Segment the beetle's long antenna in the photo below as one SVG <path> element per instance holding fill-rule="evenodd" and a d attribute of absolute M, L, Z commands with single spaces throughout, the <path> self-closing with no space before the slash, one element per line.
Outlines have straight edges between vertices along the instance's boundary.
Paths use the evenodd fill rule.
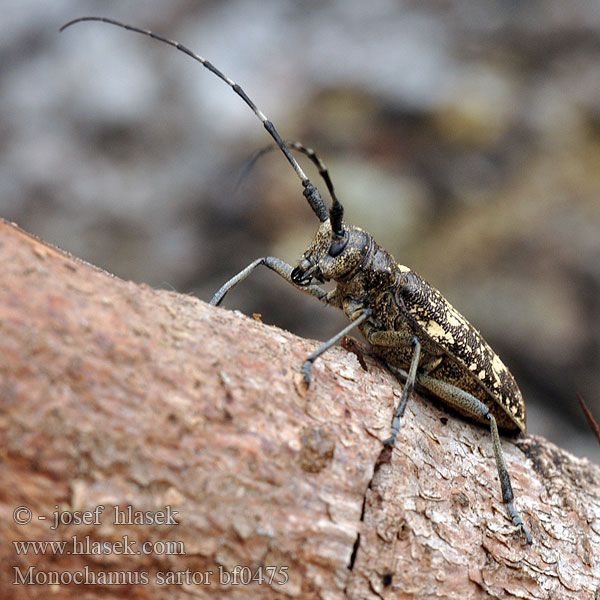
<path fill-rule="evenodd" d="M 332 207 L 329 212 L 331 227 L 333 233 L 335 237 L 340 239 L 344 237 L 344 231 L 342 223 L 344 210 L 343 207 L 336 197 L 333 197 L 333 202 Z"/>
<path fill-rule="evenodd" d="M 230 86 L 236 94 L 240 96 L 262 122 L 265 128 L 274 140 L 296 172 L 305 189 L 303 193 L 312 209 L 322 223 L 329 219 L 326 207 L 318 191 L 306 176 L 275 128 L 273 124 L 258 108 L 239 85 L 230 79 L 207 60 L 193 52 L 178 42 L 162 36 L 149 30 L 136 27 L 105 17 L 86 16 L 71 20 L 60 28 L 61 32 L 72 25 L 86 21 L 96 21 L 110 24 L 145 35 L 169 45 L 186 54 L 201 64 Z"/>
<path fill-rule="evenodd" d="M 319 174 L 325 183 L 331 197 L 334 202 L 338 202 L 333 184 L 326 166 L 313 149 L 304 145 L 297 141 L 292 141 L 286 140 L 285 143 L 288 147 L 301 153 L 308 157 L 318 170 Z M 266 154 L 274 150 L 277 146 L 271 144 L 255 152 L 244 166 L 241 174 L 239 178 L 238 185 L 254 167 L 257 162 Z"/>

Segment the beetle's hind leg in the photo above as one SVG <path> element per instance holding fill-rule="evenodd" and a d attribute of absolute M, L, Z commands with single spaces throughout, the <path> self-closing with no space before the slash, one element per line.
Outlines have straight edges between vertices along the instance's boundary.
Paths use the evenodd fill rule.
<path fill-rule="evenodd" d="M 448 404 L 458 409 L 462 412 L 475 418 L 489 421 L 495 458 L 504 502 L 515 526 L 519 527 L 525 536 L 528 544 L 532 544 L 532 539 L 513 503 L 514 496 L 508 470 L 503 455 L 496 420 L 486 405 L 469 393 L 452 385 L 424 374 L 420 374 L 416 377 L 418 383 Z"/>

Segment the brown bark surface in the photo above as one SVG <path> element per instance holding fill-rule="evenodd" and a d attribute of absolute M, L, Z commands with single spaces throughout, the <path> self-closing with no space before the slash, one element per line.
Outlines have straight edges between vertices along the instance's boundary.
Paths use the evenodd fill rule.
<path fill-rule="evenodd" d="M 365 373 L 355 355 L 337 347 L 316 363 L 312 388 L 305 390 L 298 375 L 299 365 L 316 344 L 232 311 L 213 308 L 196 298 L 128 283 L 48 246 L 8 224 L 0 222 L 0 255 L 3 267 L 0 289 L 0 431 L 2 442 L 0 482 L 2 598 L 186 598 L 291 598 L 598 599 L 600 592 L 600 468 L 585 459 L 575 458 L 541 438 L 502 441 L 519 508 L 534 540 L 528 547 L 511 524 L 503 505 L 488 431 L 419 396 L 410 404 L 394 452 L 382 452 L 402 386 L 372 359 Z M 13 541 L 67 541 L 66 549 L 24 554 Z M 144 512 L 143 523 L 115 524 L 115 508 Z M 239 581 L 262 572 L 267 581 L 225 586 L 238 566 Z M 54 525 L 54 511 L 63 511 L 63 520 L 88 519 L 89 523 Z M 80 578 L 77 583 L 53 584 L 56 573 Z M 176 510 L 175 523 L 147 523 L 168 516 Z"/>

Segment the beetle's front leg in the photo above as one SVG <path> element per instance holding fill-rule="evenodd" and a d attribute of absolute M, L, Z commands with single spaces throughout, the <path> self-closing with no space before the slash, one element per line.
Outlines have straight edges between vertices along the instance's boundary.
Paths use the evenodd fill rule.
<path fill-rule="evenodd" d="M 258 266 L 263 265 L 275 272 L 293 286 L 302 291 L 315 297 L 326 304 L 328 303 L 327 297 L 328 293 L 316 284 L 298 285 L 292 280 L 291 275 L 294 267 L 275 257 L 264 257 L 256 260 L 249 265 L 239 273 L 224 284 L 210 301 L 211 305 L 218 306 L 228 292 L 240 282 L 253 272 Z"/>
<path fill-rule="evenodd" d="M 362 309 L 361 311 L 357 311 L 358 315 L 350 324 L 323 344 L 304 361 L 301 371 L 306 385 L 310 385 L 311 377 L 311 372 L 314 361 L 322 354 L 330 348 L 340 339 L 350 331 L 371 316 L 371 309 Z"/>
<path fill-rule="evenodd" d="M 494 454 L 501 486 L 503 500 L 506 505 L 514 525 L 519 527 L 525 536 L 527 543 L 531 545 L 532 539 L 513 503 L 514 497 L 510 478 L 503 454 L 500 441 L 496 420 L 486 405 L 469 393 L 452 385 L 425 374 L 419 374 L 417 382 L 450 405 L 475 418 L 488 420 L 492 437 Z"/>

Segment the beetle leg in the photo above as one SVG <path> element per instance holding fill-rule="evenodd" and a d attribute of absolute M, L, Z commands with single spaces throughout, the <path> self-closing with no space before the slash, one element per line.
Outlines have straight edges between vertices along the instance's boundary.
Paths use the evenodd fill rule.
<path fill-rule="evenodd" d="M 359 316 L 337 334 L 324 343 L 304 361 L 301 371 L 306 384 L 309 385 L 311 380 L 311 372 L 314 361 L 322 354 L 335 344 L 335 343 L 350 331 L 368 318 L 371 314 L 371 309 L 363 309 L 359 314 Z"/>
<path fill-rule="evenodd" d="M 315 284 L 310 284 L 302 286 L 296 284 L 292 281 L 291 274 L 294 267 L 275 257 L 265 257 L 257 259 L 239 273 L 224 284 L 210 301 L 211 305 L 218 306 L 228 292 L 236 285 L 253 272 L 256 267 L 263 265 L 274 271 L 288 282 L 301 291 L 315 297 L 325 303 L 327 303 L 327 292 Z"/>
<path fill-rule="evenodd" d="M 486 419 L 490 424 L 494 453 L 504 502 L 515 526 L 519 527 L 525 536 L 528 544 L 532 544 L 532 539 L 513 503 L 514 497 L 510 478 L 503 454 L 496 421 L 489 409 L 484 403 L 467 392 L 447 383 L 436 379 L 428 375 L 421 374 L 417 377 L 417 382 L 450 405 L 475 418 Z"/>
<path fill-rule="evenodd" d="M 404 413 L 409 397 L 413 394 L 416 377 L 417 369 L 419 363 L 421 346 L 417 337 L 413 336 L 411 340 L 413 351 L 408 376 L 405 382 L 401 399 L 395 411 L 392 423 L 392 433 L 390 437 L 384 441 L 384 445 L 391 448 L 395 443 L 401 426 Z M 383 334 L 390 333 L 388 334 L 399 333 L 390 331 L 391 332 L 378 332 Z M 399 346 L 397 342 L 394 346 Z"/>
<path fill-rule="evenodd" d="M 414 343 L 415 336 L 412 334 L 405 334 L 405 333 L 393 330 L 370 330 L 366 337 L 371 344 L 375 346 L 394 347 L 407 346 Z"/>

